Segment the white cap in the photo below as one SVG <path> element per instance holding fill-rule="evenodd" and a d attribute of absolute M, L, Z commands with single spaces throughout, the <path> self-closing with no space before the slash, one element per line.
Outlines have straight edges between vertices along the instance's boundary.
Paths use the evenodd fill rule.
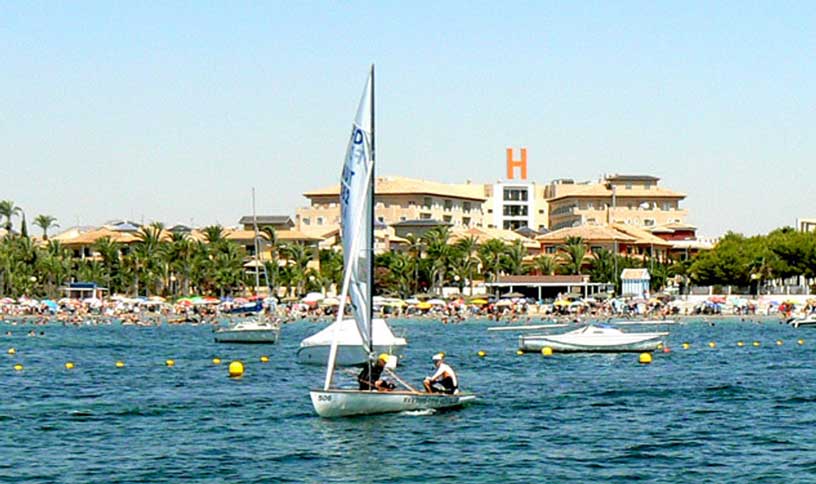
<path fill-rule="evenodd" d="M 435 354 L 432 356 L 432 360 L 435 361 L 439 361 L 443 359 L 444 357 L 444 353 L 440 353 L 442 352 Z"/>

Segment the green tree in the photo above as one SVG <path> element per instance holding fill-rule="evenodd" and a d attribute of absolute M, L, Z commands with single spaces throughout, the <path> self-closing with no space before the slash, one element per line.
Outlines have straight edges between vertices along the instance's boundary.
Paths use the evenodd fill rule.
<path fill-rule="evenodd" d="M 43 240 L 48 240 L 48 229 L 59 227 L 59 225 L 56 218 L 52 216 L 48 215 L 41 214 L 36 217 L 35 216 L 34 225 L 41 228 L 43 232 Z"/>

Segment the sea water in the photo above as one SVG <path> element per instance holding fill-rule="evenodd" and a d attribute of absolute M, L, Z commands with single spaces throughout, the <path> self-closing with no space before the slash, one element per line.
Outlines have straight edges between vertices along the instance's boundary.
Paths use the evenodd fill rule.
<path fill-rule="evenodd" d="M 638 365 L 638 355 L 516 355 L 517 332 L 487 332 L 488 322 L 474 321 L 453 325 L 424 321 L 390 321 L 410 341 L 399 374 L 416 385 L 433 370 L 431 355 L 442 350 L 458 373 L 462 388 L 479 394 L 479 402 L 458 411 L 424 412 L 329 420 L 316 417 L 307 390 L 322 385 L 323 367 L 297 365 L 294 357 L 300 340 L 325 326 L 302 321 L 284 326 L 277 346 L 215 344 L 209 327 L 175 326 L 144 328 L 129 326 L 76 327 L 45 326 L 45 336 L 27 337 L 30 326 L 0 325 L 0 351 L 0 482 L 130 483 L 221 482 L 633 482 L 816 482 L 816 330 L 791 328 L 772 319 L 762 322 L 727 319 L 711 323 L 699 320 L 669 327 L 669 353 L 657 352 L 651 365 Z M 229 378 L 227 367 L 231 360 L 242 360 L 246 370 L 242 379 Z M 346 371 L 340 378 L 351 383 L 354 377 Z M 65 370 L 67 360 L 75 363 L 75 369 Z"/>

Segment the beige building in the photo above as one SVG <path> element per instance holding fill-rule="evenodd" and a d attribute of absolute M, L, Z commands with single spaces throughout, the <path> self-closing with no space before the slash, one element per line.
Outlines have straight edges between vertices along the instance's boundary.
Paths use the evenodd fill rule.
<path fill-rule="evenodd" d="M 483 205 L 484 218 L 486 227 L 499 229 L 514 230 L 525 227 L 538 231 L 548 228 L 548 206 L 546 197 L 547 185 L 539 185 L 533 182 L 510 180 L 484 185 L 486 200 Z"/>
<path fill-rule="evenodd" d="M 674 223 L 685 223 L 688 213 L 680 207 L 680 203 L 687 195 L 658 186 L 659 178 L 651 176 L 629 175 L 612 175 L 597 182 L 583 183 L 576 183 L 571 180 L 556 180 L 549 185 L 546 195 L 549 209 L 548 228 L 554 230 L 588 224 L 620 223 L 647 228 Z"/>
<path fill-rule="evenodd" d="M 410 220 L 436 220 L 449 223 L 455 227 L 478 227 L 483 225 L 483 205 L 487 198 L 484 193 L 484 184 L 451 184 L 408 178 L 407 177 L 377 177 L 375 189 L 375 217 L 378 222 L 389 225 Z M 307 234 L 324 235 L 335 230 L 340 224 L 339 184 L 324 188 L 307 192 L 303 194 L 309 201 L 309 206 L 297 209 L 294 223 L 298 230 Z"/>

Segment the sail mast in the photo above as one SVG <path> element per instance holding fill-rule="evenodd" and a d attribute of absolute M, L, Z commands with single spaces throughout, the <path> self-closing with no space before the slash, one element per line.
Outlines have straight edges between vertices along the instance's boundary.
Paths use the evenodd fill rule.
<path fill-rule="evenodd" d="M 367 249 L 370 250 L 369 259 L 368 304 L 369 319 L 368 332 L 369 352 L 373 354 L 374 349 L 373 340 L 373 306 L 375 258 L 374 250 L 375 242 L 374 230 L 375 224 L 375 198 L 376 178 L 375 174 L 376 162 L 375 127 L 375 71 L 374 64 L 372 63 L 370 75 L 371 82 L 370 107 L 370 123 L 371 139 L 370 143 L 371 163 L 370 177 L 371 181 L 370 198 L 370 243 Z"/>

